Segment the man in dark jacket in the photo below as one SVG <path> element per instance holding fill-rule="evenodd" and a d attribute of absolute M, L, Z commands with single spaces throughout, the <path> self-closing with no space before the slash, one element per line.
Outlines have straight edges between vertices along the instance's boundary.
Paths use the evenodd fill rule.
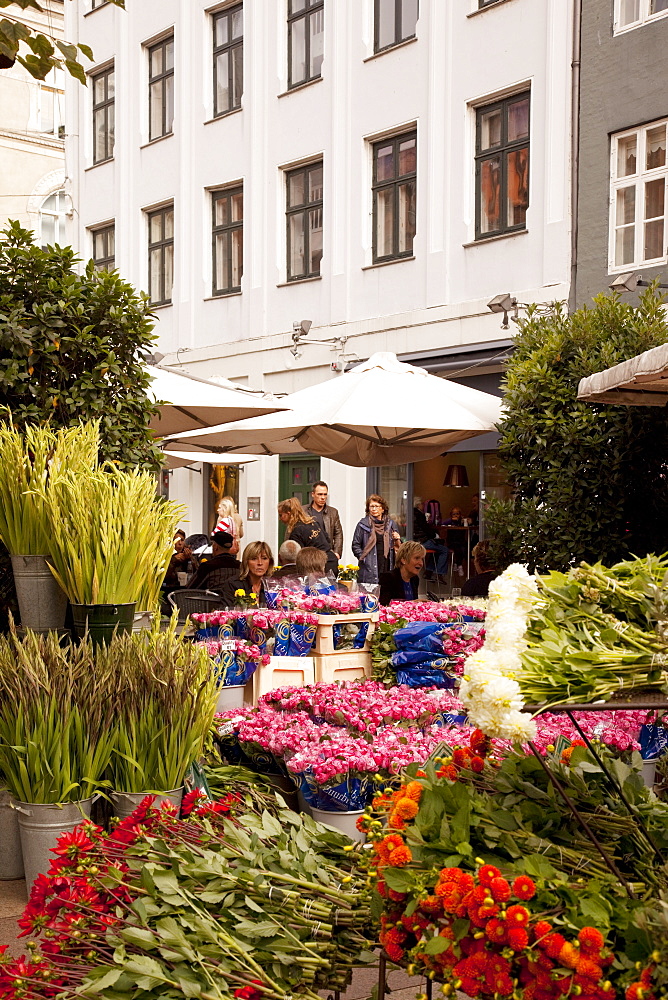
<path fill-rule="evenodd" d="M 322 481 L 317 481 L 312 488 L 311 502 L 305 509 L 308 515 L 313 517 L 323 530 L 329 541 L 331 548 L 340 561 L 343 550 L 343 532 L 338 510 L 327 504 L 328 492 L 328 485 Z"/>
<path fill-rule="evenodd" d="M 296 559 L 301 547 L 298 543 L 292 540 L 286 540 L 281 546 L 278 553 L 279 568 L 273 572 L 273 578 L 280 578 L 288 576 L 297 576 Z"/>
<path fill-rule="evenodd" d="M 219 593 L 227 579 L 238 575 L 240 563 L 229 551 L 234 542 L 233 536 L 227 532 L 217 531 L 212 534 L 212 557 L 206 561 L 202 561 L 196 574 L 189 584 L 189 589 L 208 589 Z"/>

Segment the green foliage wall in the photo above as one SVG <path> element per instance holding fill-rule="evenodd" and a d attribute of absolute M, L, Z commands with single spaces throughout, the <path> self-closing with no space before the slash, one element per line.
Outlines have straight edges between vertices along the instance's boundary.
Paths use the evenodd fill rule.
<path fill-rule="evenodd" d="M 505 394 L 499 453 L 515 494 L 509 502 L 492 501 L 486 513 L 487 532 L 493 540 L 499 567 L 518 560 L 537 570 L 563 569 L 583 559 L 611 564 L 631 553 L 638 555 L 668 550 L 668 410 L 664 407 L 608 406 L 577 401 L 578 380 L 668 341 L 668 330 L 661 297 L 650 287 L 635 307 L 622 300 L 618 294 L 597 296 L 592 307 L 584 307 L 569 316 L 563 308 L 548 318 L 531 315 L 523 322 L 504 382 Z"/>
<path fill-rule="evenodd" d="M 0 236 L 0 405 L 9 407 L 16 427 L 48 420 L 56 426 L 67 426 L 81 419 L 101 418 L 101 458 L 115 461 L 122 467 L 160 468 L 159 455 L 147 426 L 154 406 L 145 391 L 150 382 L 140 355 L 151 350 L 155 339 L 149 303 L 116 273 L 96 272 L 90 262 L 82 276 L 73 270 L 77 259 L 70 248 L 49 247 L 45 251 L 34 244 L 30 233 L 13 222 Z"/>

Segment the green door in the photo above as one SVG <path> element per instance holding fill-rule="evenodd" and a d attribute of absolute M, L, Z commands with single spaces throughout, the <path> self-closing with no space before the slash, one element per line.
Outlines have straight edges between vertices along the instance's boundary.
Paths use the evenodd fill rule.
<path fill-rule="evenodd" d="M 293 497 L 299 500 L 302 505 L 308 504 L 313 486 L 320 478 L 320 458 L 316 456 L 308 456 L 296 458 L 280 458 L 279 475 L 279 501 Z M 279 520 L 279 538 L 282 543 L 284 539 L 284 527 Z"/>

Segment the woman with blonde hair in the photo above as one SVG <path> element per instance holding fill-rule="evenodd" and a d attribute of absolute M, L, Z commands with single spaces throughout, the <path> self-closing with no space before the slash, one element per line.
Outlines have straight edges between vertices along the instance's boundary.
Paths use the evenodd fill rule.
<path fill-rule="evenodd" d="M 271 576 L 274 564 L 272 550 L 265 541 L 257 541 L 249 544 L 244 548 L 239 575 L 226 581 L 222 589 L 222 598 L 227 607 L 233 607 L 235 603 L 235 597 L 238 591 L 242 591 L 247 598 L 254 594 L 257 601 L 257 606 L 262 607 L 267 606 L 264 594 L 264 578 Z"/>
<path fill-rule="evenodd" d="M 399 548 L 396 554 L 394 569 L 380 575 L 380 604 L 387 605 L 392 601 L 414 601 L 418 599 L 419 573 L 423 568 L 426 550 L 418 541 L 405 541 Z"/>
<path fill-rule="evenodd" d="M 285 540 L 297 541 L 302 548 L 309 547 L 314 547 L 326 553 L 326 571 L 331 571 L 336 576 L 338 569 L 338 558 L 330 547 L 329 541 L 323 530 L 315 519 L 308 515 L 296 498 L 289 498 L 278 503 L 278 516 L 285 526 Z"/>

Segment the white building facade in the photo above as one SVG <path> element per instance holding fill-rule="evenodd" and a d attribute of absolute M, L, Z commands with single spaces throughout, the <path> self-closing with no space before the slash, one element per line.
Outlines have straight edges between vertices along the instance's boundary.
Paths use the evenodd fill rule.
<path fill-rule="evenodd" d="M 338 375 L 331 368 L 382 351 L 497 392 L 501 362 L 510 340 L 485 304 L 502 291 L 524 303 L 568 299 L 570 274 L 570 152 L 571 54 L 574 4 L 561 0 L 419 0 L 246 0 L 212 5 L 204 0 L 130 1 L 126 12 L 99 0 L 73 2 L 65 35 L 91 46 L 95 57 L 89 88 L 71 87 L 68 151 L 76 225 L 75 247 L 149 292 L 156 306 L 161 361 L 206 378 L 217 375 L 272 392 L 289 392 Z M 328 480 L 331 501 L 342 512 L 347 547 L 372 486 L 388 494 L 391 512 L 410 527 L 411 494 L 465 506 L 473 493 L 494 487 L 493 442 L 487 442 L 490 462 L 483 462 L 485 442 L 456 460 L 469 467 L 469 491 L 453 493 L 441 486 L 448 459 L 379 472 L 349 469 L 329 461 L 261 459 L 238 473 L 239 510 L 245 516 L 249 499 L 260 499 L 260 519 L 247 523 L 246 538 L 279 542 L 275 503 L 286 495 L 307 493 L 314 476 Z M 170 492 L 189 503 L 192 530 L 211 530 L 206 470 L 174 472 Z M 297 356 L 290 352 L 294 322 L 313 321 Z M 345 338 L 332 346 L 308 342 Z"/>

